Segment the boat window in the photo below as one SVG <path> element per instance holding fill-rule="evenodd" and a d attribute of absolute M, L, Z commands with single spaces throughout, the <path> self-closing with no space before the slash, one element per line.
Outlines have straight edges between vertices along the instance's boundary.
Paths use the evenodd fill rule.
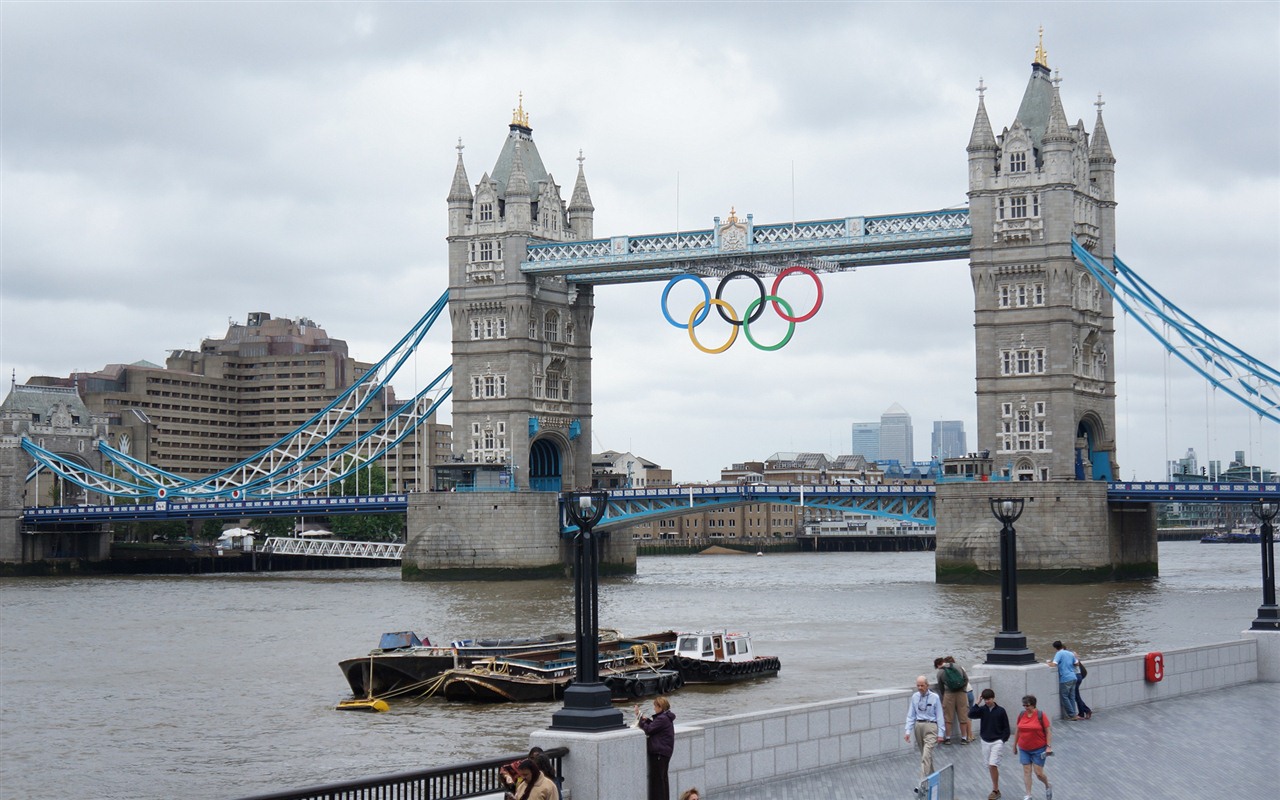
<path fill-rule="evenodd" d="M 679 652 L 697 652 L 699 649 L 699 642 L 698 637 L 681 637 L 679 644 Z"/>
<path fill-rule="evenodd" d="M 714 655 L 711 642 L 711 637 L 707 636 L 702 638 L 702 655 L 709 657 Z"/>

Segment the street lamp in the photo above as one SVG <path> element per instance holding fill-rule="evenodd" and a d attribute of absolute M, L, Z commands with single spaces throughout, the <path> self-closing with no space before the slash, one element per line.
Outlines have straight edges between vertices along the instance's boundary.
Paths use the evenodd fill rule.
<path fill-rule="evenodd" d="M 1258 610 L 1258 615 L 1250 629 L 1259 630 L 1280 631 L 1280 610 L 1277 606 L 1275 583 L 1274 538 L 1273 521 L 1280 510 L 1280 503 L 1260 500 L 1251 504 L 1252 513 L 1261 521 L 1261 547 L 1263 590 L 1263 601 Z"/>
<path fill-rule="evenodd" d="M 552 714 L 551 729 L 595 732 L 625 728 L 622 712 L 612 706 L 612 691 L 599 680 L 598 617 L 598 579 L 600 536 L 593 535 L 593 528 L 604 515 L 608 494 L 603 491 L 589 492 L 565 492 L 562 498 L 567 519 L 578 528 L 573 536 L 575 547 L 575 626 L 577 675 L 564 692 L 564 707 Z"/>
<path fill-rule="evenodd" d="M 1017 615 L 1016 534 L 1013 524 L 1023 513 L 1024 500 L 1019 498 L 989 498 L 992 513 L 1003 523 L 1000 536 L 1001 600 L 1002 630 L 996 635 L 994 648 L 988 652 L 986 664 L 1023 665 L 1036 663 L 1034 653 L 1028 648 L 1026 638 L 1019 630 Z"/>

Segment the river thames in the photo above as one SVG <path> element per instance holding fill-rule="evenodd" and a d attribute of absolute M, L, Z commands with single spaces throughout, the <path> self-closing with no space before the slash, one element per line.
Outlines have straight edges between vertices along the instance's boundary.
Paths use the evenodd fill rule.
<path fill-rule="evenodd" d="M 528 731 L 546 726 L 557 704 L 469 706 L 433 699 L 397 702 L 386 714 L 338 713 L 332 706 L 350 693 L 336 662 L 371 650 L 383 631 L 413 630 L 438 642 L 475 635 L 530 635 L 573 628 L 572 581 L 404 583 L 396 569 L 225 575 L 6 580 L 0 583 L 1 632 L 0 798 L 224 798 L 463 761 L 526 749 Z M 1000 625 L 998 587 L 935 585 L 932 553 L 800 553 L 753 556 L 641 557 L 635 577 L 604 579 L 600 595 L 600 624 L 631 634 L 666 629 L 726 628 L 752 632 L 759 653 L 782 657 L 780 677 L 732 687 L 688 687 L 672 697 L 681 724 L 738 712 L 852 695 L 862 689 L 908 686 L 938 655 L 953 654 L 964 665 L 979 663 Z M 1074 586 L 1021 586 L 1019 622 L 1039 658 L 1050 656 L 1052 639 L 1061 638 L 1084 659 L 1236 639 L 1250 624 L 1262 599 L 1259 546 L 1169 542 L 1160 545 L 1160 579 L 1151 582 Z"/>

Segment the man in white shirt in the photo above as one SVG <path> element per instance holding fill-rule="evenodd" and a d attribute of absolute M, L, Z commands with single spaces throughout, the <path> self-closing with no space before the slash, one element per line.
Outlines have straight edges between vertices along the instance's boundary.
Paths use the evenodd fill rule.
<path fill-rule="evenodd" d="M 945 719 L 940 698 L 937 694 L 929 690 L 929 685 L 927 677 L 922 675 L 916 678 L 916 692 L 911 695 L 909 708 L 905 723 L 904 740 L 909 742 L 914 732 L 916 746 L 921 755 L 921 766 L 920 777 L 922 782 L 933 770 L 933 750 L 939 738 L 946 736 Z"/>

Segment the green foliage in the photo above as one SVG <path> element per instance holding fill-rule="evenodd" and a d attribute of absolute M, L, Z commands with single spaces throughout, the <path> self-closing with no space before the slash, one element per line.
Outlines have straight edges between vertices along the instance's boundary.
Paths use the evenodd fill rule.
<path fill-rule="evenodd" d="M 200 528 L 198 538 L 205 540 L 217 540 L 220 536 L 224 525 L 224 521 L 216 519 L 211 519 L 203 522 Z"/>
<path fill-rule="evenodd" d="M 251 520 L 248 526 L 257 531 L 262 537 L 279 536 L 293 536 L 295 518 L 284 516 L 257 518 Z"/>

